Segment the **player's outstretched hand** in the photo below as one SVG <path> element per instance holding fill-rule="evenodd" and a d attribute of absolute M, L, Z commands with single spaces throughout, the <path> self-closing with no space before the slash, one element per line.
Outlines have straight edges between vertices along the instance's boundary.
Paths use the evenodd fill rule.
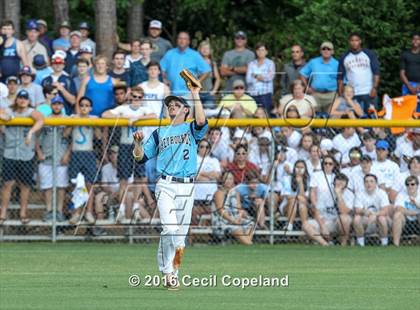
<path fill-rule="evenodd" d="M 143 140 L 144 136 L 143 132 L 141 131 L 137 131 L 133 134 L 133 138 L 136 143 L 140 143 Z"/>

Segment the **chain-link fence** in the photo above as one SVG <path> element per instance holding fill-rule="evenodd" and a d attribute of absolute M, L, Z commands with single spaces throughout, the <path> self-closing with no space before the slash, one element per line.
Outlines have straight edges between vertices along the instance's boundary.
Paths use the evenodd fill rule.
<path fill-rule="evenodd" d="M 345 128 L 247 127 L 236 128 L 220 126 L 222 122 L 208 130 L 207 137 L 199 142 L 197 167 L 199 172 L 195 180 L 194 205 L 188 242 L 193 243 L 266 243 L 315 242 L 323 244 L 386 244 L 387 240 L 395 243 L 414 244 L 419 242 L 419 201 L 418 178 L 420 171 L 420 133 L 418 128 L 407 129 L 397 136 L 392 134 L 388 128 Z M 121 135 L 132 134 L 137 127 L 44 126 L 37 135 L 33 155 L 25 153 L 19 137 L 26 137 L 29 126 L 5 126 L 1 134 L 6 137 L 1 159 L 2 202 L 0 240 L 102 240 L 132 242 L 149 242 L 158 238 L 161 229 L 155 194 L 155 185 L 158 179 L 155 159 L 143 164 L 136 163 L 132 156 L 132 144 L 124 144 Z"/>

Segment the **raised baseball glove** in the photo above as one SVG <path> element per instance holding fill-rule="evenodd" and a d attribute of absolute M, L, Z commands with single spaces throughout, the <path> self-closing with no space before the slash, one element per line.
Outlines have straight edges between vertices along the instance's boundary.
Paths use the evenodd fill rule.
<path fill-rule="evenodd" d="M 202 87 L 201 83 L 189 70 L 185 69 L 183 69 L 180 73 L 180 75 L 185 81 L 188 88 L 190 89 L 193 87 L 197 87 L 201 89 L 202 89 Z"/>

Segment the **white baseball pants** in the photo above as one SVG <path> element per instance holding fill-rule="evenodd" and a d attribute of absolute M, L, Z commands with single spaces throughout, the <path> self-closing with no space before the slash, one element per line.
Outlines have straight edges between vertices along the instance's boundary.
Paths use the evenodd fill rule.
<path fill-rule="evenodd" d="M 159 270 L 164 273 L 170 273 L 174 271 L 173 266 L 173 261 L 175 254 L 176 248 L 181 247 L 185 247 L 185 242 L 188 232 L 191 219 L 191 215 L 194 202 L 194 183 L 182 183 L 174 182 L 162 179 L 158 180 L 156 187 L 157 206 L 159 211 L 162 228 L 157 257 Z"/>

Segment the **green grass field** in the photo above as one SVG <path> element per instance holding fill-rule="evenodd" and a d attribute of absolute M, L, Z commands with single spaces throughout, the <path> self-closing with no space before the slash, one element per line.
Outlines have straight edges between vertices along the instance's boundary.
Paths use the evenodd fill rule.
<path fill-rule="evenodd" d="M 113 309 L 201 309 L 295 309 L 299 310 L 322 309 L 420 309 L 420 247 L 385 248 L 375 247 L 358 248 L 354 247 L 343 248 L 339 247 L 325 248 L 301 245 L 258 245 L 247 247 L 236 245 L 224 246 L 194 246 L 187 249 L 181 273 L 199 277 L 215 274 L 220 277 L 225 274 L 241 277 L 289 275 L 289 287 L 261 288 L 228 288 L 220 285 L 210 288 L 181 287 L 180 291 L 168 291 L 163 288 L 129 287 L 128 282 L 129 274 L 157 274 L 155 258 L 156 245 L 99 244 L 95 243 L 2 243 L 0 247 L 0 309 L 10 310 L 15 309 L 61 309 Z"/>

